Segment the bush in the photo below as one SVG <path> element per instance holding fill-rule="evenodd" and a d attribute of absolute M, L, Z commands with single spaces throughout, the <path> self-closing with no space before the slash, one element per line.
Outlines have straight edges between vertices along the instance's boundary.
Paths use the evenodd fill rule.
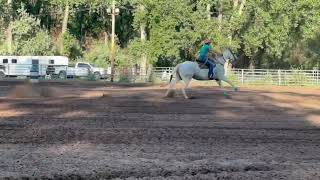
<path fill-rule="evenodd" d="M 86 60 L 87 61 L 96 65 L 100 67 L 106 67 L 109 63 L 110 65 L 111 60 L 109 56 L 111 55 L 110 47 L 109 46 L 104 44 L 105 43 L 99 43 L 99 42 L 95 44 L 91 50 L 85 53 L 84 57 Z"/>
<path fill-rule="evenodd" d="M 130 83 L 130 79 L 129 79 L 128 75 L 120 75 L 119 78 L 118 82 L 123 83 Z"/>
<path fill-rule="evenodd" d="M 74 60 L 83 55 L 83 53 L 78 43 L 77 42 L 76 38 L 68 32 L 65 32 L 67 33 L 63 33 L 60 37 L 60 39 L 59 41 L 63 40 L 63 47 L 62 52 L 59 52 L 63 55 L 69 57 L 69 58 Z M 58 49 L 60 43 L 58 41 Z"/>

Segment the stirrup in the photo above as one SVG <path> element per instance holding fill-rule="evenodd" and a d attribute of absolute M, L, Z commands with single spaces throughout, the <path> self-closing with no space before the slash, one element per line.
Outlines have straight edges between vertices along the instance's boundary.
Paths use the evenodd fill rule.
<path fill-rule="evenodd" d="M 215 75 L 216 74 L 212 74 L 211 76 L 212 77 L 208 76 L 209 80 L 216 80 Z"/>

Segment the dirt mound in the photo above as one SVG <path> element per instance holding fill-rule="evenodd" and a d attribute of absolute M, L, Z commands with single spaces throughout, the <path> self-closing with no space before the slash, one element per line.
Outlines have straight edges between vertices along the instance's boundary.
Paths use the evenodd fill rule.
<path fill-rule="evenodd" d="M 58 97 L 63 96 L 62 91 L 57 88 L 51 87 L 45 87 L 38 84 L 26 83 L 28 84 L 18 85 L 17 85 L 9 95 L 9 97 L 14 98 L 41 98 L 41 97 L 45 98 L 54 97 Z"/>
<path fill-rule="evenodd" d="M 7 97 L 12 98 L 89 98 L 106 97 L 110 97 L 112 96 L 108 93 L 101 91 L 87 91 L 83 92 L 72 88 L 70 89 L 64 89 L 66 88 L 48 86 L 47 84 L 37 83 L 26 83 L 22 85 L 17 85 L 8 95 Z"/>

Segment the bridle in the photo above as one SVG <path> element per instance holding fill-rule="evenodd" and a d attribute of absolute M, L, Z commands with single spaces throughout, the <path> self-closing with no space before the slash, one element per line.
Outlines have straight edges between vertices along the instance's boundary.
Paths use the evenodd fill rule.
<path fill-rule="evenodd" d="M 237 59 L 230 48 L 228 48 L 228 49 L 232 55 L 235 62 L 236 58 Z"/>

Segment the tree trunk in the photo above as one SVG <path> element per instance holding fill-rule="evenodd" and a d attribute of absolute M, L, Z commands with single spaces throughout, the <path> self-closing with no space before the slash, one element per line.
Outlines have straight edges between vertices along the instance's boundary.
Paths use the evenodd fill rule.
<path fill-rule="evenodd" d="M 255 60 L 252 58 L 251 57 L 249 64 L 249 69 L 255 69 Z"/>
<path fill-rule="evenodd" d="M 234 5 L 233 3 L 233 9 L 236 9 L 238 7 L 239 1 L 240 0 L 233 0 Z"/>
<path fill-rule="evenodd" d="M 109 42 L 109 37 L 108 32 L 105 31 L 103 34 L 104 34 L 104 45 L 107 46 L 108 46 Z"/>
<path fill-rule="evenodd" d="M 223 17 L 223 9 L 222 4 L 219 4 L 218 12 L 219 12 L 218 16 L 219 26 L 219 30 L 221 30 Z"/>
<path fill-rule="evenodd" d="M 147 58 L 146 54 L 143 54 L 141 58 L 140 69 L 140 75 L 144 76 L 148 75 L 147 70 L 148 63 L 147 62 Z M 144 23 L 141 23 L 140 26 L 140 38 L 142 43 L 144 43 L 145 42 L 147 38 L 146 31 L 146 27 Z M 142 5 L 140 5 L 140 11 L 144 12 L 144 6 Z"/>
<path fill-rule="evenodd" d="M 68 0 L 66 2 L 66 3 L 64 11 L 64 15 L 62 25 L 61 38 L 60 51 L 61 55 L 63 53 L 64 45 L 63 46 L 64 42 L 63 35 L 67 32 L 67 28 L 69 15 L 69 4 Z"/>
<path fill-rule="evenodd" d="M 211 18 L 211 5 L 209 4 L 207 4 L 207 17 L 209 21 Z"/>
<path fill-rule="evenodd" d="M 239 8 L 239 15 L 241 15 L 243 11 L 244 5 L 245 7 L 246 0 L 242 0 Z"/>
<path fill-rule="evenodd" d="M 12 38 L 13 40 L 12 33 L 12 28 L 11 23 L 13 18 L 12 15 L 12 0 L 8 0 L 8 3 L 7 1 L 9 8 L 9 19 L 7 32 L 6 36 L 7 46 L 7 50 L 10 55 L 12 55 Z"/>

